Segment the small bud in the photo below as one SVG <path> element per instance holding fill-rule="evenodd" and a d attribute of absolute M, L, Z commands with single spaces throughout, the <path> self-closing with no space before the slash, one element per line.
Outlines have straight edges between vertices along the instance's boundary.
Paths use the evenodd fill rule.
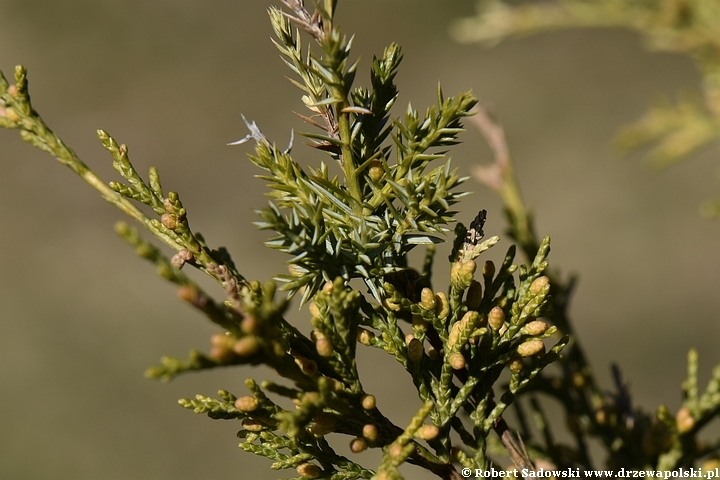
<path fill-rule="evenodd" d="M 716 469 L 720 468 L 720 459 L 716 458 L 710 458 L 702 463 L 700 468 L 705 472 L 713 471 L 713 473 Z"/>
<path fill-rule="evenodd" d="M 17 98 L 19 92 L 17 86 L 18 85 L 10 85 L 8 88 L 8 93 L 11 97 L 16 98 Z"/>
<path fill-rule="evenodd" d="M 451 281 L 457 288 L 462 289 L 469 287 L 473 280 L 474 273 L 477 266 L 474 260 L 469 260 L 461 262 L 459 261 L 453 264 L 451 271 Z"/>
<path fill-rule="evenodd" d="M 368 441 L 373 442 L 378 439 L 377 438 L 378 434 L 376 426 L 372 424 L 366 424 L 363 428 L 362 433 L 363 437 L 368 440 Z"/>
<path fill-rule="evenodd" d="M 545 347 L 544 343 L 540 340 L 532 340 L 525 342 L 518 346 L 517 351 L 520 356 L 524 357 L 535 356 L 533 355 L 544 353 Z"/>
<path fill-rule="evenodd" d="M 249 357 L 255 355 L 260 350 L 260 345 L 257 337 L 253 336 L 246 336 L 237 340 L 237 341 L 233 347 L 233 351 L 240 357 Z"/>
<path fill-rule="evenodd" d="M 188 303 L 194 304 L 198 293 L 196 289 L 191 286 L 183 285 L 178 288 L 177 293 L 178 297 L 182 300 Z"/>
<path fill-rule="evenodd" d="M 416 331 L 420 330 L 419 331 L 423 332 L 428 329 L 427 328 L 429 323 L 419 315 L 413 315 L 411 320 L 413 329 Z"/>
<path fill-rule="evenodd" d="M 402 445 L 397 443 L 393 443 L 389 448 L 389 453 L 391 457 L 396 458 L 403 454 L 403 447 Z"/>
<path fill-rule="evenodd" d="M 382 305 L 389 310 L 395 312 L 397 312 L 401 310 L 401 305 L 391 300 L 391 299 L 386 298 L 382 300 Z"/>
<path fill-rule="evenodd" d="M 521 333 L 527 335 L 535 336 L 543 334 L 548 328 L 548 324 L 543 321 L 539 320 L 533 320 L 528 323 L 522 328 Z"/>
<path fill-rule="evenodd" d="M 320 315 L 320 311 L 316 303 L 314 302 L 310 302 L 308 306 L 308 309 L 311 315 L 316 318 L 321 316 Z"/>
<path fill-rule="evenodd" d="M 185 249 L 181 249 L 172 257 L 171 261 L 171 265 L 179 269 L 183 267 L 186 262 L 194 261 L 194 256 L 189 250 Z"/>
<path fill-rule="evenodd" d="M 490 260 L 488 260 L 484 263 L 482 272 L 484 277 L 492 278 L 494 276 L 496 269 L 494 263 Z"/>
<path fill-rule="evenodd" d="M 381 161 L 376 159 L 371 162 L 368 174 L 373 181 L 377 181 L 381 179 L 385 172 L 384 171 Z"/>
<path fill-rule="evenodd" d="M 407 344 L 407 352 L 408 358 L 411 362 L 416 363 L 421 362 L 424 350 L 422 344 L 417 338 L 413 337 Z"/>
<path fill-rule="evenodd" d="M 695 425 L 695 421 L 693 418 L 691 412 L 687 408 L 683 407 L 677 413 L 676 418 L 676 422 L 678 433 L 683 434 L 687 433 L 693 429 Z"/>
<path fill-rule="evenodd" d="M 573 385 L 576 389 L 580 390 L 584 389 L 587 384 L 585 376 L 580 372 L 575 372 L 572 376 L 572 381 Z"/>
<path fill-rule="evenodd" d="M 212 335 L 210 341 L 211 341 L 211 345 L 216 346 L 224 346 L 228 345 L 228 343 L 232 344 L 232 337 L 230 337 L 224 333 L 217 333 Z"/>
<path fill-rule="evenodd" d="M 452 325 L 448 340 L 448 348 L 451 349 L 455 346 L 460 339 L 461 332 L 469 328 L 469 326 L 473 328 L 477 321 L 479 313 L 471 310 L 465 313 L 461 320 Z"/>
<path fill-rule="evenodd" d="M 481 284 L 477 281 L 473 280 L 473 281 L 470 285 L 466 295 L 466 304 L 468 308 L 472 310 L 476 310 L 479 306 L 481 302 L 482 298 L 482 288 Z"/>
<path fill-rule="evenodd" d="M 331 414 L 327 413 L 320 413 L 313 419 L 313 423 L 310 428 L 311 434 L 323 436 L 333 432 L 336 427 L 336 421 L 335 417 Z"/>
<path fill-rule="evenodd" d="M 469 260 L 461 263 L 460 274 L 463 276 L 474 275 L 475 272 L 477 268 L 477 263 L 473 260 Z"/>
<path fill-rule="evenodd" d="M 446 319 L 450 312 L 450 308 L 449 303 L 447 296 L 444 292 L 438 292 L 435 297 L 436 302 L 435 309 L 436 316 L 440 319 Z"/>
<path fill-rule="evenodd" d="M 421 299 L 420 306 L 426 310 L 433 310 L 436 305 L 436 298 L 434 294 L 430 288 L 424 287 L 421 292 Z"/>
<path fill-rule="evenodd" d="M 260 432 L 266 428 L 264 424 L 260 420 L 247 418 L 242 421 L 242 425 L 245 430 L 252 432 Z"/>
<path fill-rule="evenodd" d="M 361 404 L 362 402 L 362 407 L 366 410 L 373 410 L 376 406 L 376 400 L 374 396 L 372 395 L 365 395 L 362 399 Z"/>
<path fill-rule="evenodd" d="M 521 372 L 524 366 L 522 358 L 518 356 L 513 356 L 508 363 L 508 366 L 510 370 L 513 374 L 517 374 Z"/>
<path fill-rule="evenodd" d="M 255 397 L 249 396 L 238 397 L 235 403 L 235 407 L 239 410 L 245 412 L 251 412 L 256 410 L 259 405 L 258 401 Z"/>
<path fill-rule="evenodd" d="M 331 295 L 333 292 L 334 286 L 332 282 L 326 282 L 323 286 L 322 290 L 324 294 Z"/>
<path fill-rule="evenodd" d="M 18 122 L 20 121 L 20 117 L 16 111 L 11 107 L 7 107 L 5 110 L 5 117 L 12 122 Z"/>
<path fill-rule="evenodd" d="M 317 339 L 316 344 L 316 349 L 318 353 L 321 357 L 329 357 L 333 356 L 334 350 L 333 346 L 329 339 L 323 337 Z"/>
<path fill-rule="evenodd" d="M 296 468 L 297 472 L 301 477 L 309 479 L 315 479 L 321 475 L 322 471 L 317 465 L 310 463 L 303 463 Z"/>
<path fill-rule="evenodd" d="M 355 453 L 359 453 L 367 449 L 367 443 L 364 439 L 360 438 L 354 438 L 350 443 L 350 448 L 351 452 Z"/>
<path fill-rule="evenodd" d="M 214 359 L 222 363 L 230 361 L 232 357 L 232 349 L 222 347 L 218 346 L 211 346 L 209 352 L 209 356 Z"/>
<path fill-rule="evenodd" d="M 254 317 L 250 316 L 245 316 L 241 322 L 240 328 L 243 333 L 250 335 L 258 333 L 259 328 L 259 324 L 258 320 Z"/>
<path fill-rule="evenodd" d="M 492 308 L 488 315 L 488 324 L 490 328 L 496 331 L 500 329 L 504 324 L 505 315 L 503 310 L 497 306 Z"/>
<path fill-rule="evenodd" d="M 459 352 L 453 352 L 448 357 L 448 362 L 454 370 L 460 370 L 464 368 L 466 364 L 464 356 Z"/>
<path fill-rule="evenodd" d="M 193 262 L 195 261 L 195 257 L 192 253 L 191 251 L 186 248 L 184 248 L 178 252 L 177 255 L 181 258 L 187 262 Z"/>
<path fill-rule="evenodd" d="M 452 282 L 457 283 L 458 281 L 459 273 L 461 265 L 460 261 L 456 261 L 458 262 L 453 263 L 451 269 L 450 277 Z"/>
<path fill-rule="evenodd" d="M 435 438 L 439 435 L 440 431 L 438 427 L 434 425 L 423 425 L 417 432 L 417 437 L 427 441 L 427 440 L 431 440 Z"/>
<path fill-rule="evenodd" d="M 163 198 L 163 204 L 165 209 L 167 213 L 171 213 L 169 214 L 175 213 L 174 207 L 171 200 L 169 198 L 165 198 L 164 200 Z"/>
<path fill-rule="evenodd" d="M 596 410 L 594 415 L 596 423 L 600 425 L 606 425 L 608 421 L 608 412 L 606 407 L 602 407 Z"/>
<path fill-rule="evenodd" d="M 372 332 L 360 327 L 359 329 L 358 327 L 357 339 L 361 344 L 370 346 L 371 341 L 375 336 L 376 335 Z"/>
<path fill-rule="evenodd" d="M 179 223 L 177 217 L 172 214 L 166 213 L 161 216 L 161 222 L 166 228 L 170 230 L 174 230 L 178 227 Z"/>
<path fill-rule="evenodd" d="M 211 348 L 209 354 L 211 357 L 221 362 L 229 361 L 233 356 L 233 351 L 234 339 L 226 334 L 218 333 L 211 336 Z"/>
<path fill-rule="evenodd" d="M 549 278 L 546 276 L 541 276 L 534 280 L 531 285 L 529 290 L 533 294 L 538 294 L 543 288 L 544 287 L 549 284 Z"/>
<path fill-rule="evenodd" d="M 434 347 L 430 346 L 427 351 L 427 354 L 430 359 L 434 361 L 438 359 L 440 357 L 439 353 Z"/>
<path fill-rule="evenodd" d="M 302 372 L 302 373 L 306 375 L 311 376 L 315 375 L 318 371 L 318 367 L 316 362 L 312 360 L 298 355 L 295 358 L 295 362 L 298 366 Z"/>

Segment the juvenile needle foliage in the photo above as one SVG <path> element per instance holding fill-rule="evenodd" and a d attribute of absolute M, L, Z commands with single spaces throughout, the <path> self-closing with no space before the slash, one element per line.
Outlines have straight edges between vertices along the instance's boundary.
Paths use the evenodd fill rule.
<path fill-rule="evenodd" d="M 185 372 L 245 364 L 270 366 L 280 377 L 277 382 L 246 380 L 247 391 L 237 395 L 226 391 L 179 400 L 181 406 L 214 419 L 238 420 L 241 449 L 271 459 L 271 468 L 293 470 L 302 478 L 363 479 L 398 479 L 402 463 L 412 463 L 445 479 L 462 478 L 458 468 L 487 469 L 495 464 L 489 455 L 488 440 L 495 434 L 517 467 L 534 468 L 521 440 L 510 431 L 503 415 L 516 398 L 548 364 L 557 361 L 569 338 L 556 335 L 557 328 L 539 320 L 551 304 L 552 283 L 545 274 L 551 240 L 540 240 L 527 267 L 514 264 L 515 246 L 509 249 L 501 266 L 486 261 L 476 280 L 477 260 L 500 240 L 496 236 L 483 241 L 487 211 L 481 210 L 467 228 L 456 222 L 450 262 L 436 269 L 451 278 L 448 292 L 432 290 L 434 244 L 444 241 L 457 214 L 452 208 L 465 193 L 457 188 L 464 182 L 446 157 L 477 100 L 469 92 L 446 98 L 438 86 L 437 103 L 421 113 L 409 106 L 398 119 L 390 115 L 398 94 L 394 79 L 402 58 L 399 46 L 392 44 L 371 64 L 369 88 L 353 87 L 358 64 L 351 60 L 351 41 L 334 23 L 337 1 L 325 0 L 311 13 L 300 0 L 284 0 L 285 10 L 270 8 L 269 15 L 281 56 L 292 72 L 308 111 L 299 116 L 312 131 L 304 134 L 320 160 L 303 169 L 290 153 L 265 137 L 255 122 L 245 121 L 249 134 L 232 144 L 254 143 L 251 159 L 270 188 L 271 204 L 258 211 L 260 228 L 274 232 L 266 245 L 288 255 L 289 273 L 262 282 L 245 280 L 225 248 L 212 248 L 190 225 L 188 211 L 176 192 L 165 190 L 154 167 L 144 180 L 130 161 L 127 148 L 101 129 L 97 134 L 123 181 L 104 183 L 51 131 L 30 103 L 25 69 L 17 66 L 13 86 L 0 76 L 0 126 L 19 130 L 23 139 L 57 158 L 174 252 L 169 256 L 126 223 L 117 224 L 116 232 L 144 258 L 156 265 L 159 275 L 177 285 L 178 296 L 219 327 L 206 354 L 194 350 L 184 359 L 166 357 L 146 375 L 168 381 Z M 406 369 L 419 397 L 399 426 L 382 414 L 382 406 L 364 387 L 356 363 L 357 348 L 379 348 Z M 371 448 L 382 449 L 382 462 L 375 470 L 337 454 L 328 438 L 331 433 L 345 435 L 353 454 Z M 285 312 L 294 296 L 308 309 L 312 332 L 308 337 L 285 319 Z M 187 267 L 198 269 L 220 284 L 220 300 L 197 285 Z M 408 265 L 408 253 L 419 246 L 427 251 L 420 273 Z M 331 178 L 326 162 L 336 162 L 343 175 Z M 280 405 L 283 396 L 296 406 L 288 410 Z"/>

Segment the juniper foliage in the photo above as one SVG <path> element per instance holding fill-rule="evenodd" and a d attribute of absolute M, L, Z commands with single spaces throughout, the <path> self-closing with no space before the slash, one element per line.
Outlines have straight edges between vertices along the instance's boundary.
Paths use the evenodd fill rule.
<path fill-rule="evenodd" d="M 100 129 L 97 134 L 123 181 L 105 183 L 47 126 L 30 102 L 25 68 L 16 67 L 13 86 L 0 73 L 0 127 L 19 130 L 22 139 L 54 156 L 166 246 L 162 249 L 144 238 L 138 229 L 119 222 L 115 231 L 141 256 L 155 265 L 160 276 L 177 285 L 178 296 L 218 326 L 208 352 L 193 351 L 185 358 L 164 357 L 146 376 L 168 381 L 183 373 L 240 365 L 269 365 L 280 378 L 259 382 L 248 378 L 246 396 L 220 390 L 216 396 L 198 395 L 178 401 L 181 406 L 212 418 L 240 421 L 240 449 L 271 459 L 273 470 L 294 469 L 301 478 L 362 479 L 399 479 L 401 464 L 412 463 L 445 479 L 462 479 L 459 468 L 482 469 L 507 467 L 503 459 L 508 454 L 514 467 L 534 472 L 537 463 L 592 468 L 586 437 L 598 436 L 608 448 L 611 464 L 631 468 L 687 466 L 718 448 L 698 445 L 694 435 L 720 411 L 720 371 L 716 371 L 705 393 L 700 395 L 697 384 L 697 354 L 691 353 L 685 405 L 675 418 L 662 407 L 655 418 L 633 409 L 620 376 L 613 396 L 600 391 L 576 337 L 569 346 L 572 327 L 566 312 L 572 284 L 548 269 L 549 238 L 538 239 L 520 196 L 501 129 L 479 109 L 471 92 L 446 98 L 439 87 L 436 104 L 421 114 L 409 105 L 404 115 L 394 119 L 391 112 L 399 91 L 393 81 L 402 58 L 399 46 L 391 45 L 372 63 L 370 89 L 352 87 L 359 63 L 351 61 L 351 43 L 334 22 L 337 1 L 325 0 L 311 13 L 301 0 L 283 0 L 286 9 L 272 8 L 269 12 L 277 46 L 310 113 L 298 116 L 315 131 L 302 133 L 324 160 L 304 169 L 293 158 L 291 148 L 283 149 L 265 137 L 254 122 L 246 121 L 249 134 L 232 144 L 254 143 L 251 159 L 270 188 L 271 203 L 259 211 L 258 227 L 274 232 L 266 246 L 288 255 L 289 272 L 263 282 L 246 279 L 225 248 L 214 248 L 190 226 L 188 212 L 177 193 L 163 189 L 158 171 L 151 167 L 145 181 L 130 161 L 127 148 Z M 478 258 L 500 238 L 484 239 L 485 210 L 466 227 L 456 221 L 454 206 L 465 193 L 459 188 L 464 181 L 445 156 L 449 147 L 457 143 L 465 121 L 473 112 L 496 153 L 496 162 L 487 168 L 486 178 L 505 202 L 511 233 L 528 265 L 515 264 L 516 247 L 512 245 L 499 267 L 487 260 L 476 273 Z M 385 416 L 372 393 L 365 390 L 356 363 L 357 348 L 379 348 L 405 368 L 418 392 L 418 408 L 401 427 Z M 557 444 L 533 392 L 556 398 L 574 423 L 575 446 Z M 382 450 L 382 463 L 373 470 L 335 452 L 329 434 L 347 435 L 352 453 L 375 447 Z M 519 396 L 528 394 L 541 439 L 535 436 L 519 406 L 519 436 L 510 430 L 504 414 Z M 285 313 L 293 297 L 308 307 L 312 332 L 308 337 L 286 320 Z M 444 240 L 453 222 L 453 250 L 444 269 L 435 267 L 435 244 Z M 193 281 L 192 268 L 212 277 L 221 289 L 219 299 Z M 451 284 L 447 292 L 432 289 L 433 271 L 448 272 Z M 411 268 L 408 253 L 425 247 L 423 266 Z M 327 162 L 337 162 L 343 176 L 331 178 Z M 281 398 L 291 399 L 295 409 L 282 408 Z M 558 367 L 553 373 L 545 368 L 554 362 Z"/>

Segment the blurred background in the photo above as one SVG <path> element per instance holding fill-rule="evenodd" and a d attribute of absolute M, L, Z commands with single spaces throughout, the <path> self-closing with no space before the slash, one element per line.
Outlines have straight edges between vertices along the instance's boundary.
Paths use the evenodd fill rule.
<path fill-rule="evenodd" d="M 718 315 L 720 273 L 719 224 L 698 215 L 700 203 L 717 195 L 717 148 L 703 150 L 689 162 L 659 173 L 647 169 L 639 155 L 621 160 L 607 145 L 619 126 L 641 117 L 653 98 L 697 88 L 698 76 L 688 57 L 645 52 L 637 35 L 622 30 L 566 31 L 504 42 L 492 49 L 454 44 L 447 35 L 451 21 L 474 12 L 473 1 L 401 0 L 340 1 L 338 19 L 347 33 L 356 33 L 354 55 L 362 59 L 357 83 L 368 85 L 371 58 L 393 40 L 403 46 L 405 58 L 397 79 L 401 93 L 398 112 L 410 102 L 421 111 L 433 102 L 439 80 L 447 96 L 471 88 L 503 122 L 526 200 L 536 214 L 538 234 L 553 236 L 552 265 L 581 277 L 570 313 L 600 380 L 610 390 L 609 363 L 618 362 L 634 393 L 634 402 L 653 411 L 661 402 L 677 410 L 689 347 L 699 348 L 703 383 L 720 360 Z M 183 356 L 192 348 L 207 349 L 214 327 L 176 299 L 174 290 L 115 236 L 112 225 L 124 216 L 52 158 L 22 142 L 15 130 L 0 133 L 0 479 L 179 479 L 216 478 L 269 479 L 293 476 L 293 472 L 271 472 L 268 460 L 239 451 L 236 422 L 213 421 L 178 407 L 175 400 L 201 393 L 213 396 L 220 387 L 242 396 L 245 377 L 273 378 L 268 370 L 247 368 L 184 376 L 167 385 L 144 380 L 142 371 L 165 355 Z M 253 209 L 265 205 L 264 186 L 246 156 L 251 147 L 224 145 L 247 134 L 240 115 L 256 121 L 268 137 L 285 145 L 292 129 L 309 130 L 290 111 L 303 111 L 299 91 L 283 77 L 290 74 L 270 41 L 272 32 L 265 11 L 271 1 L 1 0 L 0 5 L 0 67 L 10 79 L 15 64 L 27 66 L 34 105 L 48 123 L 104 180 L 118 179 L 94 132 L 101 127 L 127 146 L 139 172 L 157 165 L 166 190 L 180 191 L 192 226 L 203 233 L 211 246 L 227 246 L 245 277 L 264 280 L 285 270 L 283 255 L 261 246 L 268 233 L 255 230 Z M 379 409 L 404 427 L 420 404 L 409 377 L 390 357 L 360 349 L 365 387 L 377 395 Z M 487 235 L 504 235 L 505 224 L 497 198 L 473 179 L 465 185 L 475 193 L 461 202 L 459 219 L 467 224 L 481 207 L 488 209 Z M 469 129 L 451 155 L 462 173 L 491 158 L 478 132 Z M 293 154 L 301 164 L 317 164 L 323 156 L 297 141 Z M 310 329 L 305 312 L 293 307 L 291 316 L 306 334 Z M 439 251 L 435 275 L 446 275 L 447 250 Z M 509 244 L 505 239 L 486 258 L 501 258 Z M 378 456 L 371 452 L 361 462 L 375 469 Z M 431 478 L 409 467 L 406 478 Z M 339 438 L 342 452 L 350 438 Z"/>

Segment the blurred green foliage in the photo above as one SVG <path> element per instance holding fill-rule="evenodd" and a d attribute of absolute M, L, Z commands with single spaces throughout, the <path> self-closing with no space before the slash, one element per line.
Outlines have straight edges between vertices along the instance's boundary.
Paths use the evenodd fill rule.
<path fill-rule="evenodd" d="M 653 167 L 664 168 L 687 158 L 690 154 L 707 145 L 715 143 L 720 135 L 720 3 L 714 0 L 559 0 L 512 2 L 497 0 L 479 0 L 477 4 L 477 16 L 461 19 L 455 23 L 451 31 L 455 39 L 463 43 L 477 42 L 492 45 L 506 38 L 570 28 L 627 28 L 640 33 L 648 49 L 689 55 L 703 78 L 700 93 L 681 93 L 676 101 L 658 100 L 641 119 L 622 128 L 615 139 L 615 144 L 622 152 L 652 145 L 649 155 Z M 713 216 L 720 215 L 720 201 L 710 201 L 703 206 L 704 213 Z"/>

